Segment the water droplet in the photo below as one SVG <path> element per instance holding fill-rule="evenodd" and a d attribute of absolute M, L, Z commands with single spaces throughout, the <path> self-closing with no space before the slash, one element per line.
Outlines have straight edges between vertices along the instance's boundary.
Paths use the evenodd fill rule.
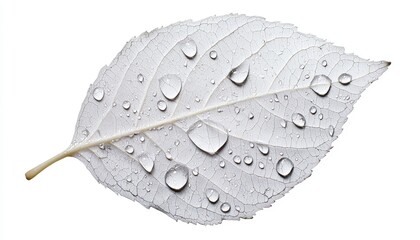
<path fill-rule="evenodd" d="M 254 143 L 250 142 L 249 144 L 250 148 L 254 148 Z"/>
<path fill-rule="evenodd" d="M 199 172 L 199 169 L 198 168 L 194 168 L 192 171 L 192 173 L 194 176 L 198 176 Z"/>
<path fill-rule="evenodd" d="M 180 143 L 181 142 L 177 139 L 174 143 L 175 146 L 178 146 Z"/>
<path fill-rule="evenodd" d="M 288 101 L 286 100 L 288 100 L 288 95 L 284 95 L 284 100 Z"/>
<path fill-rule="evenodd" d="M 206 190 L 206 196 L 209 201 L 209 202 L 214 203 L 216 203 L 219 199 L 219 193 L 215 190 L 210 188 Z"/>
<path fill-rule="evenodd" d="M 236 114 L 239 114 L 240 112 L 240 108 L 239 107 L 235 107 L 234 110 Z"/>
<path fill-rule="evenodd" d="M 288 158 L 284 157 L 277 162 L 276 169 L 279 175 L 283 177 L 287 177 L 292 171 L 294 167 L 294 165 L 292 161 Z"/>
<path fill-rule="evenodd" d="M 172 160 L 173 158 L 170 152 L 168 150 L 166 153 L 165 151 L 165 156 L 168 160 Z"/>
<path fill-rule="evenodd" d="M 243 160 L 245 164 L 250 165 L 253 163 L 253 158 L 251 156 L 247 155 L 248 156 L 245 156 Z"/>
<path fill-rule="evenodd" d="M 221 162 L 220 160 L 219 166 L 222 168 L 226 167 L 225 166 L 225 162 L 222 160 Z"/>
<path fill-rule="evenodd" d="M 157 103 L 157 106 L 160 111 L 165 111 L 167 109 L 167 105 L 165 101 L 161 100 L 160 99 Z"/>
<path fill-rule="evenodd" d="M 248 117 L 250 118 L 248 119 L 253 119 L 254 117 L 253 113 L 250 113 Z"/>
<path fill-rule="evenodd" d="M 322 61 L 322 66 L 325 67 L 328 65 L 327 61 L 325 60 Z"/>
<path fill-rule="evenodd" d="M 213 51 L 210 51 L 209 55 L 211 59 L 215 60 L 217 57 L 217 52 L 215 50 L 211 50 Z"/>
<path fill-rule="evenodd" d="M 194 40 L 193 40 L 189 38 L 182 43 L 181 48 L 182 51 L 186 57 L 190 59 L 194 58 L 197 52 L 197 46 Z"/>
<path fill-rule="evenodd" d="M 228 75 L 228 77 L 231 81 L 237 85 L 242 85 L 246 80 L 248 76 L 249 72 L 249 64 L 245 62 L 233 69 L 231 71 Z"/>
<path fill-rule="evenodd" d="M 214 122 L 210 121 L 202 122 L 204 121 L 198 121 L 192 125 L 187 132 L 190 139 L 197 147 L 208 154 L 213 155 L 227 142 L 228 138 L 228 134 L 226 130 L 220 125 Z"/>
<path fill-rule="evenodd" d="M 258 165 L 260 169 L 264 169 L 265 167 L 265 166 L 263 162 L 259 162 L 259 164 Z"/>
<path fill-rule="evenodd" d="M 348 85 L 352 80 L 352 76 L 346 73 L 341 74 L 338 78 L 338 81 L 342 84 L 344 85 Z"/>
<path fill-rule="evenodd" d="M 307 73 L 305 76 L 305 79 L 309 79 L 310 77 L 309 73 L 308 75 Z"/>
<path fill-rule="evenodd" d="M 232 154 L 233 152 L 230 148 L 228 151 L 228 154 Z"/>
<path fill-rule="evenodd" d="M 182 84 L 181 80 L 178 76 L 171 74 L 161 77 L 159 80 L 160 89 L 162 93 L 166 98 L 170 100 L 174 100 L 179 94 L 181 90 Z"/>
<path fill-rule="evenodd" d="M 141 136 L 140 139 L 141 142 L 144 142 L 145 140 L 144 136 Z"/>
<path fill-rule="evenodd" d="M 138 158 L 139 162 L 145 170 L 150 174 L 153 169 L 154 165 L 154 161 L 147 153 L 143 153 L 138 156 Z"/>
<path fill-rule="evenodd" d="M 332 138 L 334 136 L 334 132 L 335 130 L 333 126 L 331 124 L 328 129 L 329 134 Z"/>
<path fill-rule="evenodd" d="M 297 127 L 301 128 L 305 127 L 306 121 L 306 120 L 302 114 L 298 113 L 293 113 L 292 116 L 292 121 Z"/>
<path fill-rule="evenodd" d="M 267 145 L 261 144 L 257 144 L 258 149 L 263 155 L 267 155 L 269 152 L 269 147 Z"/>
<path fill-rule="evenodd" d="M 287 122 L 283 119 L 280 120 L 280 125 L 284 128 L 286 128 L 287 124 Z"/>
<path fill-rule="evenodd" d="M 104 95 L 105 92 L 104 92 L 103 88 L 97 87 L 99 88 L 95 88 L 93 94 L 94 99 L 99 102 L 100 101 L 103 99 Z"/>
<path fill-rule="evenodd" d="M 141 73 L 137 75 L 137 79 L 141 84 L 144 80 L 144 78 L 143 73 L 142 75 Z"/>
<path fill-rule="evenodd" d="M 188 181 L 188 177 L 189 171 L 188 173 L 188 168 L 182 165 L 178 164 L 176 164 L 167 171 L 165 175 L 165 181 L 166 183 L 172 190 L 177 191 L 182 190 L 180 189 L 184 188 Z"/>
<path fill-rule="evenodd" d="M 231 208 L 230 204 L 225 202 L 226 203 L 223 203 L 220 207 L 221 211 L 224 213 L 225 213 L 229 212 Z"/>
<path fill-rule="evenodd" d="M 321 121 L 323 118 L 323 114 L 321 112 L 318 116 L 318 117 Z"/>
<path fill-rule="evenodd" d="M 84 136 L 88 136 L 89 135 L 89 131 L 86 129 L 85 128 L 82 132 L 82 133 Z"/>
<path fill-rule="evenodd" d="M 130 108 L 131 104 L 129 101 L 124 101 L 122 105 L 122 107 L 126 110 L 128 110 Z"/>
<path fill-rule="evenodd" d="M 236 164 L 240 164 L 241 162 L 242 161 L 240 156 L 239 155 L 235 155 L 233 158 L 233 160 Z"/>
<path fill-rule="evenodd" d="M 105 150 L 105 146 L 102 142 L 100 145 L 99 143 L 99 147 L 101 150 Z"/>
<path fill-rule="evenodd" d="M 316 114 L 317 110 L 318 109 L 314 106 L 312 106 L 312 108 L 311 106 L 309 110 L 311 114 Z"/>
<path fill-rule="evenodd" d="M 321 96 L 325 96 L 329 91 L 331 86 L 331 80 L 328 76 L 324 75 L 316 75 L 311 82 L 310 86 L 313 91 L 317 94 Z"/>
<path fill-rule="evenodd" d="M 196 102 L 200 102 L 200 98 L 196 96 L 195 100 Z"/>
<path fill-rule="evenodd" d="M 125 151 L 130 154 L 132 154 L 134 151 L 134 149 L 132 145 L 128 145 L 125 147 Z"/>

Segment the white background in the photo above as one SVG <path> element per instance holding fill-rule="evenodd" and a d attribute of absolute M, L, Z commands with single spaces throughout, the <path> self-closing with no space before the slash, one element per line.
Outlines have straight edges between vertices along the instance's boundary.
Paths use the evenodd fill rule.
<path fill-rule="evenodd" d="M 237 239 L 420 239 L 420 188 L 419 125 L 420 69 L 419 6 L 403 1 L 345 1 L 243 1 L 161 1 L 157 0 L 139 1 L 32 1 L 11 0 L 1 3 L 1 134 L 1 239 Z M 393 62 L 388 71 L 364 93 L 351 114 L 344 131 L 334 144 L 334 148 L 315 169 L 313 175 L 268 209 L 262 210 L 251 220 L 229 221 L 217 226 L 198 226 L 175 221 L 156 210 L 148 210 L 139 204 L 118 196 L 98 184 L 81 163 L 76 159 L 68 158 L 54 165 L 31 181 L 25 181 L 24 173 L 33 166 L 65 149 L 70 142 L 80 106 L 90 83 L 94 81 L 101 67 L 111 61 L 127 40 L 145 31 L 186 19 L 198 20 L 215 14 L 219 15 L 233 12 L 264 16 L 269 20 L 293 23 L 303 32 L 311 33 L 345 47 L 347 52 L 375 60 L 387 60 Z"/>

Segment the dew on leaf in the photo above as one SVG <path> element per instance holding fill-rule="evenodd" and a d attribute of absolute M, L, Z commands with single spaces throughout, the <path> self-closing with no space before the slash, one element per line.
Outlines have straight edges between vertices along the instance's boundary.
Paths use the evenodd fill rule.
<path fill-rule="evenodd" d="M 211 188 L 207 189 L 205 193 L 207 198 L 210 203 L 216 203 L 219 199 L 219 193 L 215 190 Z"/>
<path fill-rule="evenodd" d="M 226 203 L 223 203 L 220 207 L 221 211 L 224 213 L 225 213 L 229 212 L 231 208 L 230 204 L 225 202 Z"/>
<path fill-rule="evenodd" d="M 318 109 L 314 106 L 311 106 L 309 110 L 311 114 L 316 114 L 317 110 Z"/>
<path fill-rule="evenodd" d="M 335 130 L 333 126 L 331 124 L 328 129 L 328 132 L 331 137 L 335 136 L 334 135 L 334 132 Z"/>
<path fill-rule="evenodd" d="M 352 80 L 352 76 L 346 73 L 341 74 L 338 78 L 338 81 L 342 84 L 344 85 L 348 85 Z"/>
<path fill-rule="evenodd" d="M 259 150 L 261 154 L 266 155 L 269 153 L 269 147 L 267 145 L 261 144 L 257 144 L 258 150 Z"/>
<path fill-rule="evenodd" d="M 190 59 L 194 58 L 197 52 L 197 46 L 194 40 L 193 40 L 189 38 L 182 43 L 181 48 L 182 51 L 186 57 Z"/>
<path fill-rule="evenodd" d="M 240 164 L 241 162 L 242 161 L 240 156 L 239 155 L 235 155 L 233 158 L 233 160 L 236 164 Z"/>
<path fill-rule="evenodd" d="M 211 59 L 215 60 L 217 57 L 217 52 L 215 50 L 211 50 L 213 51 L 210 51 L 209 55 Z"/>
<path fill-rule="evenodd" d="M 144 80 L 144 78 L 143 73 L 142 75 L 141 73 L 137 75 L 137 79 L 141 84 Z"/>
<path fill-rule="evenodd" d="M 154 164 L 154 159 L 152 159 L 147 153 L 143 153 L 138 156 L 138 159 L 142 167 L 149 173 L 153 170 Z"/>
<path fill-rule="evenodd" d="M 331 87 L 331 80 L 328 76 L 324 75 L 316 75 L 313 79 L 310 84 L 311 89 L 317 94 L 320 96 L 325 96 L 329 91 Z"/>
<path fill-rule="evenodd" d="M 232 69 L 228 75 L 228 77 L 231 81 L 237 85 L 241 85 L 244 84 L 244 83 L 248 77 L 249 73 L 249 64 L 246 62 L 243 63 L 234 69 Z"/>
<path fill-rule="evenodd" d="M 187 133 L 190 139 L 198 148 L 207 153 L 213 156 L 218 150 L 224 146 L 228 139 L 228 133 L 224 127 L 212 121 L 208 121 L 204 122 L 200 120 L 195 123 L 188 129 Z"/>
<path fill-rule="evenodd" d="M 131 103 L 128 101 L 124 101 L 122 105 L 122 107 L 126 110 L 127 110 L 131 107 Z"/>
<path fill-rule="evenodd" d="M 134 149 L 132 145 L 128 145 L 125 147 L 125 151 L 130 154 L 132 154 L 134 151 Z"/>
<path fill-rule="evenodd" d="M 103 88 L 98 87 L 94 89 L 93 93 L 93 97 L 95 100 L 99 102 L 100 101 L 103 99 L 104 95 L 105 92 L 104 92 Z"/>
<path fill-rule="evenodd" d="M 157 106 L 160 111 L 165 111 L 167 109 L 167 105 L 165 101 L 161 100 L 160 99 L 157 103 Z"/>
<path fill-rule="evenodd" d="M 250 165 L 253 163 L 253 157 L 252 157 L 248 155 L 246 156 L 245 156 L 243 160 L 245 164 Z"/>
<path fill-rule="evenodd" d="M 172 190 L 177 191 L 183 189 L 186 185 L 188 181 L 188 177 L 189 171 L 188 173 L 188 168 L 182 165 L 178 164 L 176 164 L 167 171 L 165 175 L 165 182 Z"/>
<path fill-rule="evenodd" d="M 276 166 L 276 170 L 280 176 L 285 177 L 287 177 L 292 171 L 294 167 L 294 165 L 292 161 L 288 158 L 284 157 L 277 162 Z"/>
<path fill-rule="evenodd" d="M 174 100 L 179 94 L 181 90 L 182 84 L 181 80 L 177 75 L 169 74 L 164 76 L 159 79 L 159 86 L 162 93 L 168 100 Z"/>
<path fill-rule="evenodd" d="M 292 116 L 292 121 L 297 127 L 301 128 L 305 127 L 306 123 L 306 119 L 305 118 L 302 114 L 298 113 L 293 113 Z"/>

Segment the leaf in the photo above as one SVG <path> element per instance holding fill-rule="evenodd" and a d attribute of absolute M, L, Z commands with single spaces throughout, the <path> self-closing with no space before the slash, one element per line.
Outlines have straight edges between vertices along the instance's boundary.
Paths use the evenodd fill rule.
<path fill-rule="evenodd" d="M 110 65 L 101 70 L 97 79 L 90 88 L 81 108 L 73 141 L 68 149 L 28 172 L 25 176 L 30 179 L 53 163 L 67 156 L 73 156 L 82 161 L 98 181 L 118 194 L 139 202 L 148 208 L 153 207 L 176 219 L 191 223 L 216 224 L 225 219 L 251 218 L 258 210 L 269 206 L 296 185 L 311 175 L 312 170 L 331 148 L 331 144 L 341 132 L 348 115 L 362 92 L 386 70 L 390 63 L 368 61 L 351 54 L 345 54 L 343 49 L 310 35 L 299 33 L 292 25 L 266 21 L 262 18 L 239 15 L 228 15 L 219 17 L 211 17 L 198 22 L 186 21 L 145 33 L 130 40 Z"/>

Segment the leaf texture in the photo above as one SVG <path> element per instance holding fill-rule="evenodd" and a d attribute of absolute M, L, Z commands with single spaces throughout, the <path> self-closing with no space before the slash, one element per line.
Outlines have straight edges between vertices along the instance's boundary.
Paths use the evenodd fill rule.
<path fill-rule="evenodd" d="M 389 63 L 364 60 L 314 36 L 297 32 L 295 26 L 242 15 L 226 15 L 202 20 L 181 22 L 145 33 L 130 40 L 109 66 L 105 66 L 90 88 L 81 108 L 72 144 L 67 152 L 83 162 L 98 181 L 118 194 L 149 207 L 153 207 L 178 220 L 202 224 L 216 224 L 226 219 L 250 218 L 259 210 L 269 206 L 296 185 L 311 175 L 312 170 L 331 148 L 332 143 L 342 131 L 342 127 L 360 94 L 387 69 Z"/>

